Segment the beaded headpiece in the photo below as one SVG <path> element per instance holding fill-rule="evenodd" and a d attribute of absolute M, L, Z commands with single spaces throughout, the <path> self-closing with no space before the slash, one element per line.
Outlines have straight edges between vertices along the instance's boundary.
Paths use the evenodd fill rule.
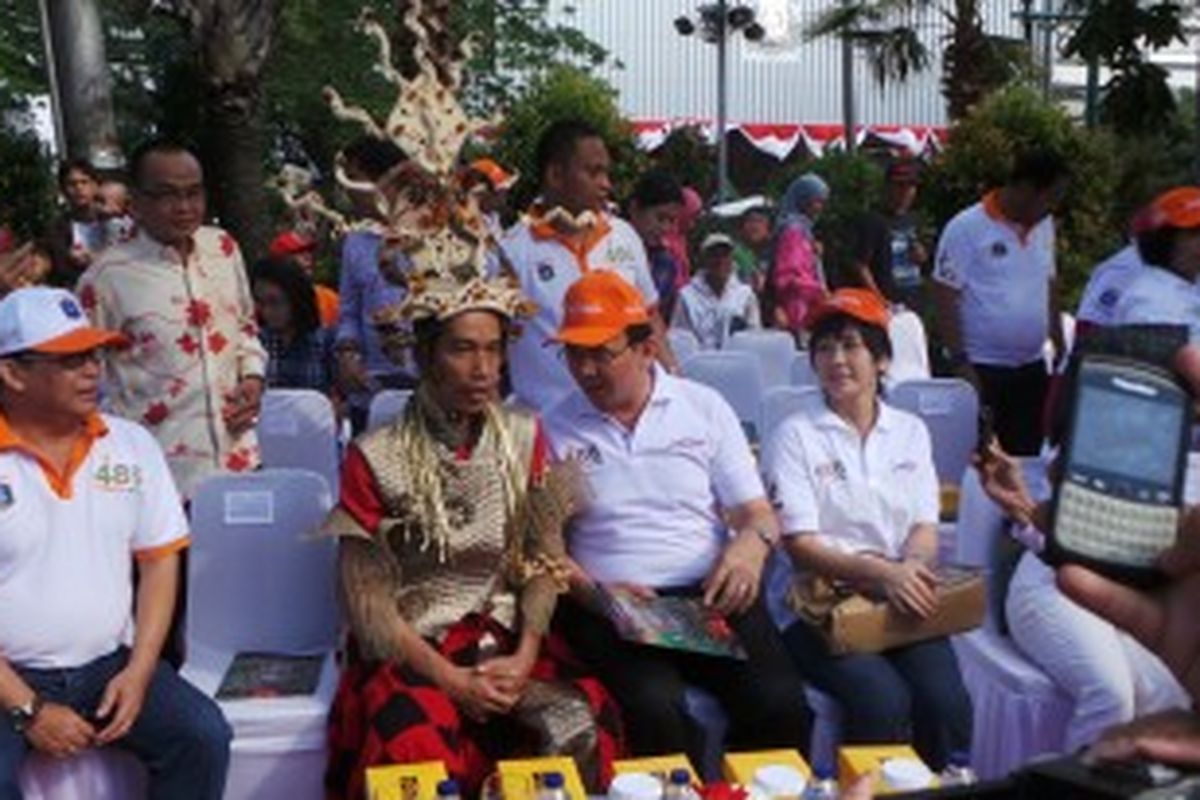
<path fill-rule="evenodd" d="M 411 55 L 418 69 L 412 79 L 407 78 L 393 65 L 391 43 L 386 31 L 368 9 L 361 14 L 357 26 L 379 46 L 378 70 L 398 93 L 387 118 L 378 122 L 365 108 L 347 104 L 337 90 L 327 86 L 323 94 L 335 117 L 358 124 L 368 136 L 392 142 L 409 158 L 372 181 L 353 180 L 347 173 L 344 155 L 338 154 L 335 170 L 337 182 L 348 190 L 371 196 L 378 219 L 350 222 L 327 207 L 304 171 L 291 166 L 278 176 L 278 186 L 287 204 L 295 210 L 324 217 L 340 231 L 369 229 L 381 235 L 387 253 L 402 252 L 407 258 L 406 269 L 384 269 L 384 275 L 407 291 L 400 304 L 377 311 L 373 320 L 385 336 L 400 336 L 405 324 L 424 319 L 445 319 L 468 310 L 491 310 L 513 319 L 532 314 L 536 307 L 522 296 L 517 279 L 505 262 L 478 202 L 486 188 L 462 161 L 464 147 L 471 136 L 495 124 L 493 120 L 469 118 L 458 97 L 462 84 L 463 59 L 459 53 L 435 62 L 429 42 L 436 32 L 420 0 L 411 1 L 402 21 L 415 40 Z M 489 259 L 500 265 L 495 276 L 488 276 Z"/>

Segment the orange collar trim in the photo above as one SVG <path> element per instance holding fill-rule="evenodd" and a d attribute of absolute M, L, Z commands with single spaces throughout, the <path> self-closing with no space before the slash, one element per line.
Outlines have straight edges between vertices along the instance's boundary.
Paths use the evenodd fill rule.
<path fill-rule="evenodd" d="M 572 253 L 579 265 L 582 274 L 588 272 L 587 255 L 611 232 L 612 227 L 606 214 L 601 213 L 597 215 L 598 219 L 597 223 L 574 234 L 563 232 L 551 222 L 541 217 L 541 209 L 533 208 L 529 214 L 531 236 L 536 240 L 544 241 L 553 240 Z"/>
<path fill-rule="evenodd" d="M 1027 244 L 1028 238 L 1033 229 L 1010 219 L 1005 215 L 1000 202 L 998 189 L 988 192 L 982 199 L 982 205 L 985 212 L 992 220 L 1008 227 L 1014 231 L 1023 246 Z"/>
<path fill-rule="evenodd" d="M 95 441 L 108 434 L 108 427 L 99 413 L 93 412 L 85 421 L 81 434 L 74 442 L 65 467 L 62 473 L 39 449 L 22 439 L 11 427 L 6 417 L 0 412 L 0 451 L 15 450 L 23 453 L 37 461 L 51 489 L 60 499 L 69 500 L 73 497 L 72 484 L 74 475 L 86 459 Z"/>

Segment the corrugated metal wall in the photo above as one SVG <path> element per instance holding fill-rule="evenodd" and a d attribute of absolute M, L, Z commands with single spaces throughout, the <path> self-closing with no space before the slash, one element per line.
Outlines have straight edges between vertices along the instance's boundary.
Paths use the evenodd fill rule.
<path fill-rule="evenodd" d="M 609 50 L 625 68 L 604 67 L 600 73 L 618 89 L 622 108 L 632 118 L 716 117 L 716 46 L 704 43 L 698 36 L 682 37 L 674 29 L 673 20 L 682 14 L 693 14 L 700 0 L 573 0 L 569 12 L 557 1 L 552 12 L 557 21 L 577 27 Z M 750 43 L 736 34 L 729 49 L 729 121 L 808 124 L 838 123 L 842 120 L 840 43 L 830 37 L 807 42 L 801 32 L 828 5 L 830 0 L 747 0 L 760 14 L 783 11 L 791 23 L 786 45 L 767 46 Z M 874 80 L 864 55 L 856 56 L 857 121 L 861 124 L 945 124 L 946 116 L 939 89 L 941 44 L 948 27 L 936 5 L 916 18 L 918 30 L 934 58 L 929 70 L 883 88 Z M 985 24 L 990 33 L 1016 37 L 1021 35 L 1020 24 L 1011 17 L 1020 0 L 983 0 Z"/>

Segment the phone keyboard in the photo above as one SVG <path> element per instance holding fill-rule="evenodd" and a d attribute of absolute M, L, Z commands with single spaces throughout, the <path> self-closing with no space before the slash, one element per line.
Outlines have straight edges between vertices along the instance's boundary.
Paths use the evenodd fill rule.
<path fill-rule="evenodd" d="M 1062 546 L 1077 553 L 1100 560 L 1133 566 L 1151 566 L 1164 549 L 1175 542 L 1179 510 L 1172 506 L 1154 505 L 1117 498 L 1065 481 L 1060 488 L 1055 524 L 1055 536 Z"/>

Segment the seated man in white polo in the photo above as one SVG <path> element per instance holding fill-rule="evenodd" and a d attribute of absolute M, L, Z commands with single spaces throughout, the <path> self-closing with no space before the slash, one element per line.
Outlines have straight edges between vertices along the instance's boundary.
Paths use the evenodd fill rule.
<path fill-rule="evenodd" d="M 160 662 L 160 652 L 171 621 L 179 570 L 179 551 L 189 544 L 187 524 L 164 457 L 154 438 L 137 424 L 97 413 L 101 348 L 121 343 L 122 335 L 90 327 L 80 306 L 67 291 L 39 287 L 16 290 L 0 302 L 0 709 L 0 800 L 20 800 L 18 769 L 31 749 L 59 758 L 109 744 L 133 751 L 150 770 L 149 797 L 155 800 L 220 800 L 224 789 L 231 732 L 217 705 Z M 135 562 L 140 579 L 135 603 L 131 568 Z"/>
<path fill-rule="evenodd" d="M 615 696 L 624 711 L 631 750 L 638 755 L 686 751 L 699 762 L 703 740 L 684 709 L 684 689 L 693 684 L 716 696 L 730 718 L 730 749 L 807 748 L 810 723 L 802 686 L 758 597 L 763 565 L 779 534 L 748 444 L 732 408 L 711 388 L 672 376 L 655 364 L 655 351 L 645 301 L 637 290 L 614 272 L 594 271 L 577 280 L 566 293 L 564 321 L 556 337 L 578 390 L 550 410 L 543 420 L 555 459 L 578 461 L 586 483 L 588 501 L 566 529 L 568 552 L 576 564 L 570 597 L 559 604 L 558 627 Z M 743 660 L 629 643 L 622 638 L 597 604 L 597 584 L 621 584 L 640 595 L 669 594 L 696 596 L 723 614 L 750 656 Z"/>

